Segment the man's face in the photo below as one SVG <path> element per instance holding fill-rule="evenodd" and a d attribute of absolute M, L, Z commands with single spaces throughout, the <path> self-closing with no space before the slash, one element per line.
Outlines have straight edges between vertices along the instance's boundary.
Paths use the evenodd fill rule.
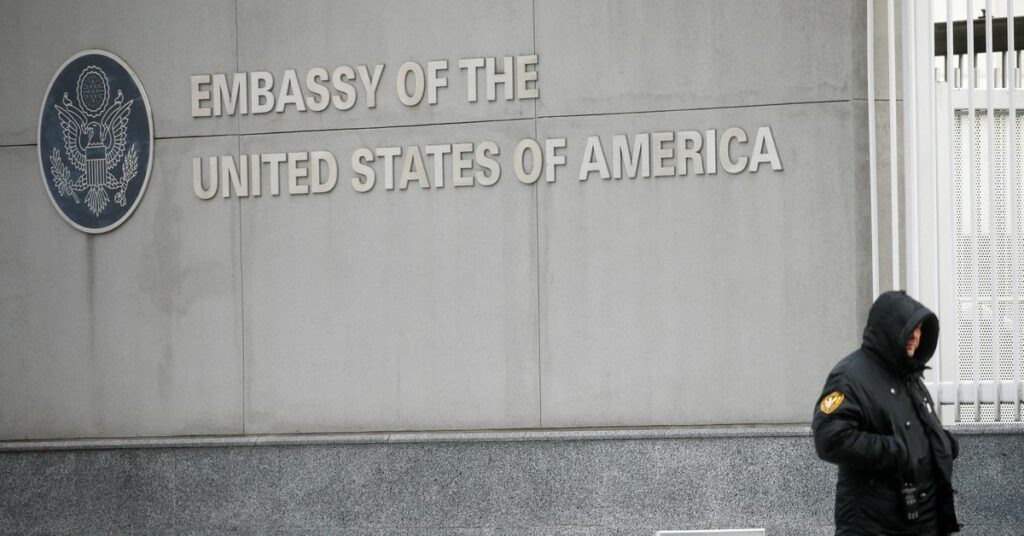
<path fill-rule="evenodd" d="M 918 324 L 913 331 L 911 335 L 906 344 L 906 348 L 907 356 L 912 358 L 914 354 L 920 343 L 921 335 L 921 326 L 922 325 Z"/>

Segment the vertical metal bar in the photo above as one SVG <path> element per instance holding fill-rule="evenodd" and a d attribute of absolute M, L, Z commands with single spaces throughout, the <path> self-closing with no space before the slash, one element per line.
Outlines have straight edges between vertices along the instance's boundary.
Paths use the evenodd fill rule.
<path fill-rule="evenodd" d="M 948 128 L 950 144 L 946 152 L 948 161 L 950 202 L 951 233 L 949 239 L 953 260 L 951 268 L 948 273 L 948 292 L 953 293 L 953 325 L 958 327 L 960 310 L 955 272 L 956 244 L 956 235 L 957 231 L 955 219 L 957 205 L 955 195 L 955 158 L 954 154 L 955 140 L 955 114 L 956 108 L 953 101 L 953 93 L 954 79 L 958 82 L 963 70 L 958 68 L 956 75 L 947 85 L 947 99 L 949 107 L 948 122 Z M 946 0 L 946 51 L 947 73 L 952 72 L 954 63 L 953 46 L 953 19 L 952 4 L 953 0 Z M 954 422 L 960 422 L 960 382 L 959 365 L 956 361 L 959 357 L 959 334 L 953 337 L 954 345 L 951 358 L 954 362 L 954 387 L 955 391 L 954 404 Z M 957 57 L 957 64 L 961 59 Z"/>
<path fill-rule="evenodd" d="M 903 0 L 902 5 L 903 18 L 901 27 L 902 33 L 904 66 L 903 70 L 904 82 L 903 100 L 904 104 L 904 145 L 905 149 L 904 196 L 906 259 L 906 288 L 911 295 L 919 298 L 918 200 L 918 175 L 917 132 L 916 43 L 916 10 L 912 1 Z"/>
<path fill-rule="evenodd" d="M 964 54 L 956 54 L 956 89 L 964 89 Z"/>
<path fill-rule="evenodd" d="M 1021 357 L 1019 351 L 1019 322 L 1018 277 L 1016 266 L 1019 253 L 1018 246 L 1016 218 L 1017 219 L 1015 154 L 1016 148 L 1016 118 L 1015 95 L 1017 87 L 1017 65 L 1014 41 L 1014 17 L 1013 0 L 1007 0 L 1007 59 L 1008 122 L 1007 145 L 1007 174 L 1009 185 L 1008 214 L 1012 264 L 1009 271 L 1011 279 L 1011 305 L 1013 326 L 1012 335 L 1012 345 L 1014 390 L 1015 420 L 1022 420 L 1021 409 Z"/>
<path fill-rule="evenodd" d="M 938 174 L 939 164 L 938 157 L 937 118 L 937 110 L 935 89 L 937 81 L 935 65 L 935 40 L 929 35 L 928 44 L 928 92 L 929 127 L 931 134 L 931 157 L 934 198 L 933 217 L 932 225 L 934 230 L 935 242 L 935 260 L 934 295 L 940 317 L 945 315 L 945 311 L 941 310 L 941 301 L 939 280 L 942 268 L 939 251 L 940 246 L 939 217 L 939 187 Z M 933 362 L 935 363 L 936 397 L 936 410 L 940 419 L 942 414 L 940 410 L 942 397 L 942 362 L 945 357 L 945 352 L 941 345 Z M 935 28 L 934 3 L 929 1 L 927 7 L 928 24 L 926 28 L 931 29 Z M 949 77 L 949 71 L 947 70 L 947 82 Z"/>
<path fill-rule="evenodd" d="M 898 169 L 898 130 L 896 109 L 895 38 L 895 0 L 888 0 L 888 49 L 889 83 L 889 118 L 890 158 L 891 212 L 892 266 L 892 289 L 900 289 L 899 216 Z"/>
<path fill-rule="evenodd" d="M 998 235 L 996 225 L 995 133 L 994 125 L 995 119 L 993 104 L 993 94 L 995 79 L 995 66 L 993 48 L 992 11 L 991 0 L 985 0 L 985 34 L 987 138 L 986 144 L 988 169 L 989 238 L 991 299 L 990 303 L 992 328 L 993 361 L 995 389 L 994 408 L 996 422 L 1000 421 L 1000 354 L 998 299 L 998 280 L 996 244 Z"/>
<path fill-rule="evenodd" d="M 872 300 L 880 294 L 879 264 L 878 204 L 877 181 L 876 121 L 874 74 L 874 23 L 873 0 L 866 0 L 867 10 L 867 68 L 868 102 L 869 154 L 870 201 L 871 209 L 871 248 L 872 270 Z"/>
<path fill-rule="evenodd" d="M 980 374 L 980 304 L 979 295 L 978 266 L 977 222 L 975 191 L 975 167 L 974 132 L 976 117 L 974 105 L 975 72 L 974 28 L 973 19 L 974 5 L 973 0 L 967 0 L 967 68 L 966 72 L 968 103 L 968 174 L 970 229 L 972 261 L 973 327 L 972 325 L 974 359 L 973 360 L 973 377 L 975 392 L 975 422 L 980 418 L 980 401 L 981 397 Z"/>

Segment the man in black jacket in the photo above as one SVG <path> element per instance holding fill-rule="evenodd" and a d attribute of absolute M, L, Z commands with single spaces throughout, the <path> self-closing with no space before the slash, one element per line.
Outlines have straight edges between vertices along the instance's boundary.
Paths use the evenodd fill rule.
<path fill-rule="evenodd" d="M 812 424 L 818 457 L 839 467 L 835 506 L 836 535 L 944 535 L 960 530 L 954 509 L 951 483 L 952 463 L 958 453 L 958 443 L 941 425 L 932 400 L 921 379 L 926 363 L 934 354 L 938 341 L 939 323 L 934 313 L 901 291 L 891 291 L 880 295 L 870 310 L 861 347 L 840 361 L 830 373 L 815 409 Z"/>

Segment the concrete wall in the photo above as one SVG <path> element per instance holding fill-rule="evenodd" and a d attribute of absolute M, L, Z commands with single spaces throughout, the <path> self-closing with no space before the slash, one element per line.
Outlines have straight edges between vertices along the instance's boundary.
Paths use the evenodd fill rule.
<path fill-rule="evenodd" d="M 135 448 L 85 450 L 24 452 L 0 452 L 0 474 L 10 477 L 0 489 L 0 534 L 68 534 L 91 533 L 144 534 L 208 533 L 468 536 L 652 535 L 659 529 L 765 528 L 770 536 L 831 535 L 836 468 L 816 459 L 807 429 L 737 429 L 497 434 L 407 434 L 343 439 L 267 438 L 275 446 L 216 446 L 217 442 L 196 442 L 194 448 Z M 981 434 L 959 432 L 962 453 L 953 470 L 959 514 L 966 535 L 1018 534 L 1024 523 L 1022 502 L 1024 437 L 1019 427 Z"/>
<path fill-rule="evenodd" d="M 790 0 L 756 5 L 740 1 L 655 2 L 565 1 L 365 2 L 193 1 L 189 2 L 6 2 L 0 20 L 0 185 L 0 440 L 52 438 L 804 422 L 828 368 L 857 342 L 870 292 L 863 74 L 864 8 L 859 1 Z M 67 57 L 87 47 L 107 49 L 121 56 L 138 74 L 150 97 L 157 139 L 150 187 L 132 219 L 108 235 L 86 236 L 61 221 L 44 193 L 35 151 L 38 105 L 54 72 Z M 321 196 L 199 200 L 191 190 L 192 157 L 328 149 L 344 160 L 356 148 L 482 140 L 499 142 L 503 179 L 491 188 L 353 192 L 344 174 L 337 190 Z M 751 135 L 766 124 L 772 128 L 785 171 L 628 180 L 575 180 L 585 137 L 662 131 L 743 128 Z M 387 64 L 376 109 L 191 119 L 189 75 L 363 64 Z M 453 91 L 432 106 L 402 107 L 393 94 L 393 74 L 402 61 L 527 54 L 537 52 L 540 99 L 469 103 Z M 554 183 L 520 184 L 508 170 L 517 139 L 566 137 L 568 162 Z"/>

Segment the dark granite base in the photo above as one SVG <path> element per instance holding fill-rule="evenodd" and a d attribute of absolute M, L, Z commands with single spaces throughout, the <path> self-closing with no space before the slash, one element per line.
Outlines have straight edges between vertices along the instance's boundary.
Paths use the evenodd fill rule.
<path fill-rule="evenodd" d="M 769 535 L 830 535 L 835 469 L 816 459 L 809 435 L 760 436 L 623 439 L 572 439 L 459 441 L 168 448 L 134 448 L 0 452 L 0 534 L 94 534 L 271 533 L 412 536 L 558 536 L 567 535 L 618 536 L 646 534 L 662 529 L 766 528 Z M 1024 433 L 962 435 L 962 457 L 956 465 L 959 508 L 966 534 L 1023 534 L 1024 522 Z"/>

